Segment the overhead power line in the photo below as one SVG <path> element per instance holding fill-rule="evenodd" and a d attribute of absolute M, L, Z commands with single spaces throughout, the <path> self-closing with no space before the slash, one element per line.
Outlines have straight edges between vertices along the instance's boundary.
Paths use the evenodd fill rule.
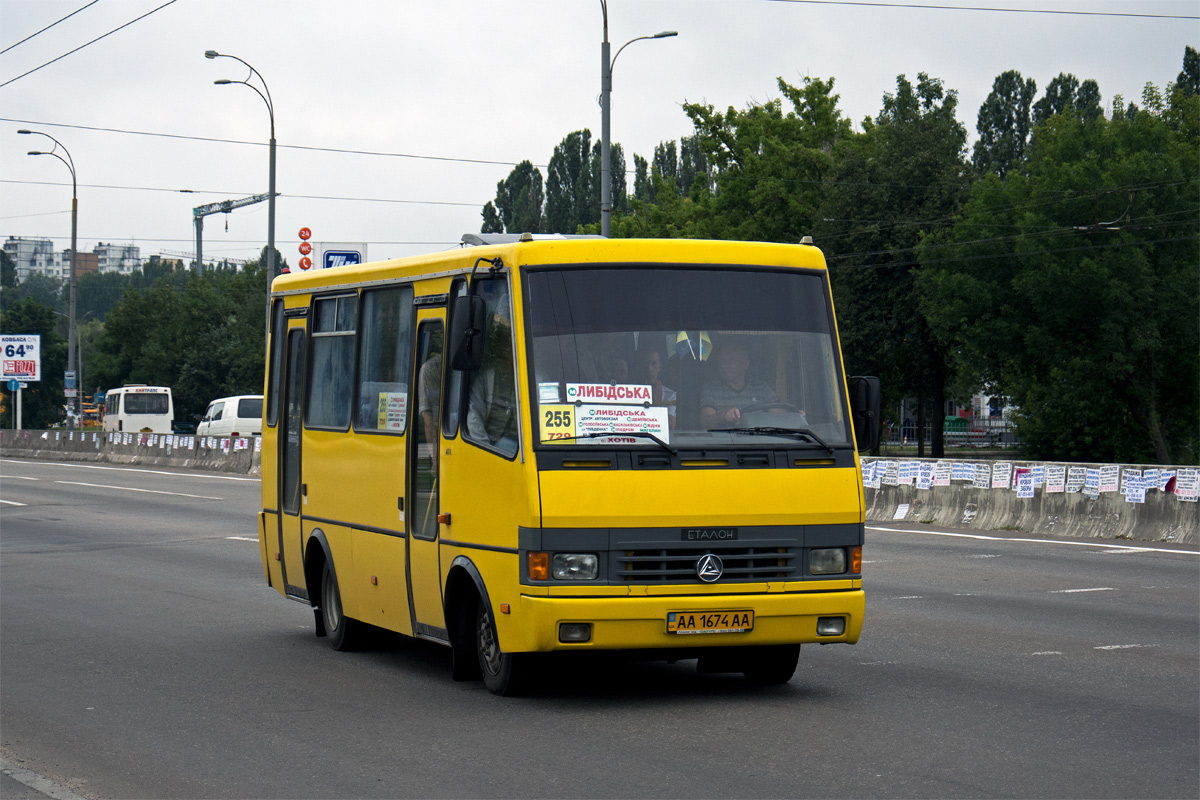
<path fill-rule="evenodd" d="M 1082 11 L 1070 10 L 964 6 L 905 3 L 868 2 L 861 0 L 769 0 L 773 2 L 785 2 L 803 4 L 908 9 L 960 11 L 999 13 L 1038 14 L 1130 18 L 1197 20 L 1200 16 L 1190 15 L 1175 15 L 1123 12 Z"/>
<path fill-rule="evenodd" d="M 85 48 L 143 19 L 172 4 L 178 0 L 169 0 L 154 9 L 124 24 L 49 61 L 1 84 L 0 89 L 12 83 Z"/>
<path fill-rule="evenodd" d="M 4 54 L 27 41 L 48 30 L 56 25 L 77 14 L 99 1 L 100 0 L 92 0 L 89 3 L 76 10 L 19 41 L 7 47 L 0 51 L 0 55 Z"/>

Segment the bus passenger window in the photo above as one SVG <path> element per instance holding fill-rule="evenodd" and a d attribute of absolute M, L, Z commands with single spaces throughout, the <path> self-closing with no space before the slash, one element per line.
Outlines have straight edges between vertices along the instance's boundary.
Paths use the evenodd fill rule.
<path fill-rule="evenodd" d="M 478 280 L 477 294 L 485 299 L 486 332 L 482 366 L 479 370 L 467 375 L 467 409 L 465 438 L 497 451 L 508 458 L 514 456 L 518 449 L 518 418 L 516 402 L 516 386 L 512 344 L 512 316 L 507 283 L 503 278 Z"/>
<path fill-rule="evenodd" d="M 413 291 L 410 285 L 365 291 L 362 296 L 362 315 L 361 346 L 359 358 L 359 379 L 354 428 L 360 431 L 385 431 L 402 434 L 406 427 L 408 390 L 407 379 L 411 334 Z"/>
<path fill-rule="evenodd" d="M 357 313 L 355 294 L 316 299 L 311 346 L 312 357 L 307 396 L 308 400 L 306 422 L 308 427 L 328 428 L 345 430 L 349 427 L 353 388 L 355 330 Z"/>

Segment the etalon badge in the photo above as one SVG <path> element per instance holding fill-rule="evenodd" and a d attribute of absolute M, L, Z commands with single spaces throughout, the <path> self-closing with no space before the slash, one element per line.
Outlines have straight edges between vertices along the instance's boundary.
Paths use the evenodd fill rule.
<path fill-rule="evenodd" d="M 696 564 L 696 571 L 698 576 L 702 581 L 711 583 L 716 581 L 723 575 L 723 562 L 718 556 L 710 553 L 705 555 L 698 560 Z"/>

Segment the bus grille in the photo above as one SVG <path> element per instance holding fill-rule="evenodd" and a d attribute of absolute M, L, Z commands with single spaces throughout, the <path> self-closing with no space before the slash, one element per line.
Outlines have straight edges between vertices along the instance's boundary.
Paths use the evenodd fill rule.
<path fill-rule="evenodd" d="M 697 574 L 697 562 L 702 556 L 711 553 L 720 557 L 725 568 L 719 583 L 794 579 L 797 575 L 796 549 L 787 547 L 694 548 L 682 549 L 666 548 L 623 550 L 614 553 L 613 573 L 620 583 L 702 583 Z"/>

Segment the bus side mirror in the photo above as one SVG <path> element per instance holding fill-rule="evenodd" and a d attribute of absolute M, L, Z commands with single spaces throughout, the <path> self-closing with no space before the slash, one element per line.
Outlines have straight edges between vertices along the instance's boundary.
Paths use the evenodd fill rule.
<path fill-rule="evenodd" d="M 473 295 L 459 297 L 455 299 L 450 320 L 450 331 L 449 344 L 452 369 L 473 371 L 481 368 L 483 357 L 485 314 L 485 303 L 482 297 Z"/>
<path fill-rule="evenodd" d="M 860 452 L 867 452 L 875 449 L 879 443 L 881 422 L 880 418 L 881 392 L 879 377 L 868 377 L 858 376 L 849 378 L 850 405 L 857 447 Z"/>

